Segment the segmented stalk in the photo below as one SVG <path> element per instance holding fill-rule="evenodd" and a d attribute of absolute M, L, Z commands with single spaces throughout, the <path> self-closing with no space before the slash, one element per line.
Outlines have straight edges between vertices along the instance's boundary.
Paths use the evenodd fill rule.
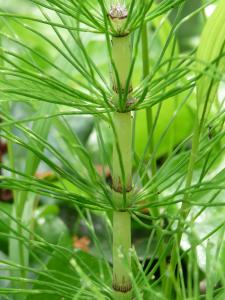
<path fill-rule="evenodd" d="M 130 215 L 127 209 L 129 205 L 129 194 L 132 189 L 132 119 L 131 112 L 119 112 L 120 102 L 125 94 L 125 90 L 128 90 L 128 96 L 132 89 L 131 82 L 127 88 L 127 81 L 129 74 L 131 59 L 131 53 L 130 38 L 129 34 L 122 33 L 123 26 L 126 22 L 127 14 L 126 8 L 118 4 L 111 8 L 109 15 L 114 26 L 115 31 L 119 34 L 112 37 L 112 57 L 113 61 L 112 68 L 112 85 L 114 92 L 113 102 L 117 109 L 113 116 L 114 130 L 115 138 L 113 148 L 113 181 L 112 185 L 114 202 L 117 209 L 113 213 L 113 281 L 114 299 L 119 300 L 119 299 L 130 300 L 132 296 L 132 286 L 130 277 L 131 263 L 131 259 L 129 253 L 131 246 L 131 220 Z"/>

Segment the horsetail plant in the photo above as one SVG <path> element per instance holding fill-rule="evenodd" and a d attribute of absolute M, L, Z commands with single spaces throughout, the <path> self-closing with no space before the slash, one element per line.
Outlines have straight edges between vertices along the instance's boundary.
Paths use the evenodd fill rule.
<path fill-rule="evenodd" d="M 130 213 L 126 210 L 129 206 L 129 195 L 132 190 L 132 117 L 129 108 L 129 97 L 131 97 L 132 85 L 129 75 L 131 63 L 131 48 L 130 33 L 122 31 L 127 19 L 127 9 L 119 3 L 111 8 L 109 15 L 116 32 L 111 41 L 112 47 L 112 59 L 113 65 L 112 82 L 112 86 L 114 93 L 112 100 L 117 109 L 113 116 L 115 132 L 115 139 L 113 147 L 113 178 L 112 183 L 113 195 L 113 199 L 116 209 L 113 213 L 113 288 L 115 291 L 115 299 L 131 299 L 131 290 L 132 286 L 129 273 L 131 262 L 129 251 L 131 247 L 131 220 Z M 120 110 L 123 101 L 123 111 Z"/>
<path fill-rule="evenodd" d="M 24 0 L 24 11 L 12 6 L 13 0 L 8 0 L 10 4 L 0 4 L 0 107 L 1 111 L 0 138 L 8 143 L 8 154 L 1 162 L 0 188 L 8 189 L 13 192 L 13 204 L 2 207 L 0 201 L 0 245 L 3 240 L 6 247 L 0 250 L 0 299 L 15 300 L 137 299 L 141 300 L 224 299 L 225 275 L 223 268 L 224 256 L 224 148 L 224 89 L 223 84 L 225 29 L 225 0 L 196 1 L 172 0 L 113 1 L 99 0 Z M 196 17 L 204 28 L 198 47 L 191 45 L 191 50 L 181 43 L 179 36 L 185 25 L 195 24 Z M 216 4 L 217 8 L 210 18 L 206 17 L 206 9 Z M 73 237 L 74 251 L 71 240 L 71 233 L 79 236 L 79 230 L 89 237 Z M 191 13 L 182 14 L 191 7 Z M 75 218 L 72 227 L 69 218 Z M 200 260 L 205 256 L 205 264 Z M 60 210 L 61 218 L 57 216 Z"/>

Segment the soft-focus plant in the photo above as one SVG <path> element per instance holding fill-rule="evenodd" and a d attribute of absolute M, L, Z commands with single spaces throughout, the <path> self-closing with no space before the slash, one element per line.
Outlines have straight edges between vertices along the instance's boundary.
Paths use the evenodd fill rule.
<path fill-rule="evenodd" d="M 0 242 L 5 245 L 0 254 L 0 299 L 128 299 L 223 299 L 225 295 L 224 250 L 224 154 L 224 86 L 223 82 L 225 31 L 225 0 L 199 1 L 190 12 L 191 1 L 179 0 L 108 1 L 104 0 L 19 0 L 0 4 L 0 104 L 1 112 L 0 137 L 7 142 L 8 154 L 1 163 L 0 188 L 12 191 L 14 204 L 0 205 Z M 83 246 L 83 251 L 73 249 L 69 227 L 58 216 L 66 207 L 76 219 L 75 225 L 85 227 L 91 241 L 91 247 Z M 184 52 L 180 32 L 195 19 L 204 26 L 199 43 Z M 146 232 L 143 246 L 134 234 L 136 229 L 140 233 Z M 205 11 L 216 4 L 215 12 L 208 18 Z M 189 14 L 184 14 L 187 5 Z"/>

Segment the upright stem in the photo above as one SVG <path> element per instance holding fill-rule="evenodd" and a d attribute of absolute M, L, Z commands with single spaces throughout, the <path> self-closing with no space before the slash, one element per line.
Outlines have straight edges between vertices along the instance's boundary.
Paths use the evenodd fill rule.
<path fill-rule="evenodd" d="M 129 199 L 128 195 L 132 188 L 132 158 L 131 154 L 132 144 L 132 122 L 131 113 L 120 113 L 114 112 L 114 123 L 116 136 L 113 149 L 113 193 L 114 203 L 117 208 L 113 213 L 113 279 L 114 299 L 118 300 L 121 299 L 131 299 L 131 290 L 132 286 L 129 274 L 131 266 L 131 261 L 129 253 L 129 249 L 131 248 L 131 220 L 129 212 L 126 210 L 129 203 Z"/>
<path fill-rule="evenodd" d="M 149 60 L 148 39 L 148 35 L 147 26 L 146 22 L 143 26 L 142 31 L 142 60 L 143 76 L 144 78 L 148 76 L 149 74 Z M 152 108 L 146 108 L 147 131 L 149 137 L 151 134 L 151 141 L 149 149 L 149 158 L 152 153 L 153 153 L 154 149 L 154 145 L 153 124 L 153 117 Z M 157 170 L 156 161 L 155 156 L 153 159 L 152 157 L 151 172 L 153 178 Z M 165 273 L 166 265 L 165 259 L 162 259 L 160 265 L 160 272 L 162 276 Z M 159 209 L 156 207 L 150 210 L 151 214 L 155 217 L 159 217 Z M 162 240 L 161 239 L 161 233 L 159 229 L 157 227 L 156 232 L 156 236 L 158 241 Z M 162 242 L 159 248 L 158 253 L 160 258 L 160 255 L 163 251 L 164 244 Z M 155 194 L 155 198 L 157 198 L 157 189 L 154 190 Z"/>
<path fill-rule="evenodd" d="M 131 246 L 131 218 L 127 209 L 129 205 L 129 194 L 132 189 L 132 119 L 131 112 L 119 112 L 122 106 L 120 100 L 124 97 L 130 69 L 131 59 L 131 55 L 130 38 L 129 34 L 120 34 L 123 25 L 126 20 L 127 12 L 123 6 L 118 4 L 113 6 L 109 14 L 115 29 L 119 34 L 112 37 L 112 85 L 114 92 L 113 102 L 118 111 L 113 114 L 114 139 L 113 150 L 113 179 L 112 186 L 114 203 L 116 208 L 113 213 L 113 289 L 114 291 L 113 296 L 115 300 L 131 300 L 132 294 L 132 285 L 130 277 L 131 267 L 131 259 L 129 253 Z M 129 83 L 128 91 L 130 92 L 132 89 L 131 83 Z M 128 99 L 123 99 L 125 104 Z"/>
<path fill-rule="evenodd" d="M 189 189 L 191 187 L 193 176 L 195 164 L 198 153 L 200 139 L 200 135 L 202 130 L 209 103 L 209 98 L 210 94 L 214 81 L 212 80 L 207 90 L 206 96 L 204 104 L 202 111 L 201 112 L 198 105 L 197 108 L 195 122 L 194 131 L 192 139 L 192 147 L 188 167 L 185 185 L 185 189 Z M 187 201 L 190 195 L 190 192 L 186 192 L 183 198 L 183 202 L 180 211 L 181 218 L 178 224 L 177 244 L 180 245 L 181 240 L 184 226 L 184 222 L 188 216 L 191 208 Z M 171 274 L 175 274 L 177 264 L 178 260 L 178 253 L 175 244 L 172 249 L 170 266 L 169 266 Z M 172 286 L 171 277 L 168 277 L 165 288 L 165 295 L 170 298 L 172 291 Z"/>
<path fill-rule="evenodd" d="M 146 22 L 143 26 L 142 33 L 142 60 L 143 76 L 144 78 L 148 76 L 149 74 L 149 63 L 148 42 L 148 37 L 147 26 Z M 148 156 L 149 158 L 152 154 L 154 150 L 154 145 L 153 124 L 153 117 L 152 108 L 146 108 L 147 131 L 149 137 L 151 134 L 151 139 L 149 149 Z M 156 161 L 155 157 L 153 157 L 152 159 L 151 168 L 151 172 L 153 178 L 157 170 Z M 159 215 L 159 211 L 157 207 L 151 209 L 151 212 L 154 217 L 158 217 Z M 150 179 L 146 175 L 145 181 L 146 181 Z M 157 196 L 157 192 L 155 189 L 155 193 Z"/>
<path fill-rule="evenodd" d="M 115 141 L 113 151 L 113 189 L 118 193 L 123 194 L 123 188 L 128 193 L 132 188 L 132 160 L 131 156 L 132 148 L 132 118 L 130 112 L 125 113 L 121 113 L 115 112 L 113 116 L 114 125 L 115 131 Z M 128 203 L 120 203 L 119 199 L 118 208 L 121 209 L 125 209 Z"/>
<path fill-rule="evenodd" d="M 143 26 L 142 33 L 142 58 L 143 76 L 144 78 L 148 76 L 149 74 L 149 58 L 148 41 L 148 37 L 147 26 L 146 22 Z M 149 149 L 149 154 L 153 153 L 154 147 L 154 140 L 152 132 L 153 128 L 153 117 L 152 108 L 146 108 L 146 112 L 147 128 L 148 135 L 152 134 L 152 137 Z M 154 176 L 156 172 L 156 161 L 154 157 L 152 160 L 151 169 L 153 177 Z"/>
<path fill-rule="evenodd" d="M 13 193 L 14 204 L 13 205 L 13 217 L 18 221 L 11 220 L 10 225 L 11 230 L 12 228 L 11 236 L 9 240 L 9 257 L 12 262 L 22 267 L 17 270 L 11 270 L 11 276 L 25 279 L 27 276 L 26 271 L 24 267 L 28 266 L 28 259 L 29 255 L 27 247 L 26 247 L 22 238 L 27 234 L 21 226 L 23 223 L 23 209 L 25 201 L 22 195 L 27 192 L 12 191 Z M 8 141 L 7 143 L 9 162 L 11 168 L 15 170 L 15 166 L 14 151 L 12 141 Z M 12 281 L 11 285 L 15 288 L 20 289 L 27 289 L 27 283 L 22 281 Z M 18 300 L 24 300 L 25 296 L 18 293 L 13 296 L 13 299 Z M 5 110 L 9 115 L 10 111 L 10 105 L 8 102 L 3 104 Z M 9 132 L 12 130 L 11 125 L 7 128 Z M 12 177 L 15 177 L 15 174 L 12 173 Z M 21 237 L 21 239 L 17 239 L 17 237 Z"/>
<path fill-rule="evenodd" d="M 175 275 L 178 259 L 179 252 L 177 250 L 177 246 L 179 247 L 180 246 L 183 230 L 184 222 L 189 214 L 190 208 L 186 201 L 188 200 L 189 194 L 190 193 L 185 193 L 183 200 L 182 206 L 180 212 L 180 218 L 181 216 L 178 226 L 178 231 L 176 241 L 173 246 L 171 254 L 171 259 L 169 267 L 169 273 Z M 196 124 L 193 137 L 192 144 L 192 148 L 189 162 L 187 175 L 186 179 L 185 188 L 190 188 L 193 176 L 194 165 L 195 163 L 198 150 L 199 140 L 199 135 L 200 133 L 198 124 Z M 165 294 L 169 300 L 170 299 L 171 299 L 172 288 L 173 286 L 172 279 L 170 275 L 167 279 L 165 286 Z"/>
<path fill-rule="evenodd" d="M 132 286 L 129 274 L 131 266 L 131 260 L 129 254 L 129 250 L 131 246 L 131 220 L 129 212 L 124 212 L 114 211 L 113 216 L 113 279 L 114 299 L 118 300 L 122 299 L 131 300 L 131 292 Z"/>
<path fill-rule="evenodd" d="M 177 241 L 173 246 L 171 254 L 171 259 L 169 267 L 169 270 L 170 274 L 175 274 L 178 261 L 178 256 L 177 245 L 180 246 L 183 231 L 184 223 L 190 211 L 190 207 L 187 203 L 188 198 L 190 194 L 189 192 L 188 192 L 184 194 L 183 201 L 180 211 L 180 220 L 178 226 Z M 195 126 L 192 141 L 192 147 L 190 157 L 185 185 L 185 189 L 189 189 L 191 186 L 193 176 L 194 166 L 195 164 L 198 151 L 201 126 L 199 123 L 198 117 L 196 115 L 196 119 Z M 165 294 L 169 300 L 171 298 L 172 288 L 172 281 L 171 277 L 168 277 L 166 282 L 165 289 Z"/>
<path fill-rule="evenodd" d="M 129 274 L 131 266 L 131 260 L 129 254 L 129 250 L 131 247 L 131 221 L 130 214 L 126 210 L 129 203 L 129 199 L 128 195 L 132 188 L 132 157 L 131 153 L 132 147 L 132 122 L 131 113 L 120 113 L 114 112 L 115 139 L 113 149 L 113 193 L 114 203 L 117 208 L 113 213 L 113 281 L 114 297 L 116 300 L 123 299 L 131 300 L 131 290 L 132 286 Z"/>
<path fill-rule="evenodd" d="M 21 215 L 22 214 L 18 215 L 18 206 L 17 197 L 20 192 L 12 191 L 13 195 L 14 202 L 13 209 L 13 216 L 17 219 L 18 223 L 12 220 L 11 219 L 10 226 L 15 232 L 11 232 L 11 236 L 12 236 L 9 240 L 9 256 L 10 260 L 22 267 L 26 266 L 25 261 L 28 256 L 27 248 L 26 250 L 23 240 L 17 239 L 13 237 L 16 235 L 22 238 L 23 234 L 23 230 L 19 223 L 21 220 Z M 15 162 L 14 157 L 13 144 L 11 141 L 7 141 L 7 151 L 9 159 L 10 168 L 15 169 Z M 26 276 L 26 272 L 23 268 L 19 270 L 11 270 L 11 276 L 23 278 L 27 277 Z M 13 287 L 18 288 L 22 288 L 20 289 L 26 288 L 26 283 L 21 281 L 20 283 L 16 281 L 11 283 Z M 10 115 L 10 102 L 2 102 L 2 108 Z M 20 294 L 19 294 L 13 296 L 13 299 L 22 300 L 26 297 Z M 2 57 L 0 60 L 0 67 L 4 67 L 4 60 Z M 12 130 L 11 125 L 6 128 L 10 131 Z M 5 80 L 4 75 L 0 75 L 1 79 Z M 0 54 L 3 55 L 3 52 L 0 48 Z M 15 177 L 15 174 L 12 173 L 12 177 Z M 0 47 L 1 45 L 1 38 L 0 40 Z M 0 158 L 1 163 L 1 157 Z M 1 123 L 1 118 L 0 121 Z M 1 169 L 0 172 L 1 174 Z M 0 155 L 1 156 L 1 152 Z"/>

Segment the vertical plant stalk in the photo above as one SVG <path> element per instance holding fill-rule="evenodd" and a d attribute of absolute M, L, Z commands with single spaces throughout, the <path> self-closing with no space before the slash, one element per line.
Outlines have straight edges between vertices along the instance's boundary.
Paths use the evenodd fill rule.
<path fill-rule="evenodd" d="M 143 74 L 143 78 L 146 78 L 149 74 L 149 63 L 148 44 L 147 26 L 146 22 L 143 26 L 142 31 L 142 58 Z M 152 108 L 146 108 L 146 112 L 147 128 L 148 136 L 152 135 L 151 142 L 149 148 L 148 158 L 149 157 L 150 157 L 154 150 L 154 146 L 153 127 L 153 117 Z M 155 175 L 157 170 L 155 157 L 154 159 L 153 157 L 151 165 L 151 171 L 153 177 Z M 159 216 L 159 212 L 157 208 L 153 208 L 151 211 L 154 217 L 155 217 Z M 148 178 L 144 179 L 148 181 Z M 157 190 L 156 193 L 157 195 Z"/>
<path fill-rule="evenodd" d="M 112 186 L 114 203 L 116 208 L 113 213 L 113 281 L 114 299 L 118 300 L 122 299 L 130 300 L 132 296 L 132 285 L 130 277 L 131 265 L 131 259 L 129 253 L 131 246 L 131 218 L 127 209 L 129 205 L 129 194 L 132 189 L 132 119 L 131 112 L 119 112 L 119 108 L 122 98 L 125 93 L 131 62 L 131 53 L 130 38 L 129 34 L 119 34 L 127 17 L 127 10 L 122 6 L 118 4 L 111 8 L 109 15 L 116 31 L 118 35 L 112 37 L 112 85 L 114 92 L 113 102 L 118 111 L 113 114 L 114 139 L 113 150 L 113 181 Z M 127 90 L 132 91 L 131 83 Z M 128 99 L 124 99 L 126 103 Z"/>
<path fill-rule="evenodd" d="M 113 147 L 113 199 L 116 209 L 113 213 L 113 281 L 114 297 L 116 300 L 121 299 L 131 299 L 131 290 L 132 286 L 129 274 L 131 266 L 131 260 L 129 254 L 129 250 L 131 247 L 131 220 L 129 212 L 126 211 L 129 204 L 129 193 L 132 188 L 132 156 L 131 152 L 132 146 L 132 122 L 131 113 L 119 113 L 115 112 L 113 117 L 116 136 Z"/>
<path fill-rule="evenodd" d="M 147 24 L 146 23 L 143 25 L 142 32 L 142 59 L 143 73 L 143 77 L 146 78 L 149 74 L 149 67 L 148 40 Z M 151 141 L 149 148 L 149 154 L 153 153 L 154 147 L 154 140 L 152 132 L 153 128 L 153 117 L 152 108 L 146 108 L 146 112 L 147 128 L 148 135 L 152 134 L 152 138 Z M 154 159 L 152 159 L 151 169 L 153 177 L 156 172 L 156 160 Z"/>
<path fill-rule="evenodd" d="M 9 238 L 9 258 L 15 263 L 22 266 L 25 266 L 25 259 L 27 251 L 23 243 L 23 240 L 17 240 L 13 238 Z M 9 159 L 10 167 L 13 169 L 15 169 L 14 153 L 13 149 L 13 145 L 11 141 L 7 141 L 7 151 Z M 13 215 L 18 221 L 19 222 L 20 218 L 18 217 L 16 200 L 18 192 L 14 191 L 12 191 L 14 202 L 15 202 L 13 206 Z M 14 229 L 17 234 L 18 232 L 18 236 L 22 236 L 22 229 L 18 222 L 16 224 L 12 219 L 11 222 L 10 227 Z M 25 278 L 26 272 L 24 269 L 22 269 L 18 271 L 12 270 L 11 273 L 12 276 L 17 277 Z M 16 281 L 11 283 L 15 288 L 20 288 L 22 289 L 26 287 L 26 283 L 24 282 L 17 283 Z M 9 115 L 10 113 L 10 106 L 9 102 L 4 102 L 2 103 L 2 107 Z M 13 299 L 19 300 L 23 300 L 24 296 L 19 294 L 15 295 Z M 0 59 L 0 66 L 4 67 L 4 58 Z M 3 52 L 0 48 L 0 53 L 3 58 Z M 7 129 L 10 131 L 13 129 L 9 126 Z M 1 75 L 1 76 L 4 81 L 4 75 Z M 2 43 L 0 38 L 0 47 Z M 13 237 L 15 233 L 11 233 Z M 12 174 L 13 178 L 16 175 Z M 0 157 L 0 163 L 2 158 L 2 157 Z M 14 245 L 14 247 L 12 247 L 12 242 Z M 2 121 L 0 117 L 0 122 Z M 1 156 L 1 152 L 0 155 Z"/>
<path fill-rule="evenodd" d="M 189 189 L 191 187 L 193 176 L 195 164 L 197 158 L 200 140 L 201 132 L 203 128 L 205 119 L 209 105 L 210 94 L 215 80 L 212 79 L 207 90 L 206 96 L 202 112 L 197 104 L 197 110 L 196 114 L 194 130 L 192 140 L 192 146 L 190 156 L 185 184 L 185 189 Z M 183 233 L 184 223 L 189 214 L 191 208 L 187 201 L 190 195 L 190 192 L 186 192 L 183 198 L 183 202 L 180 211 L 181 218 L 178 224 L 178 228 L 179 230 L 177 234 L 177 239 L 178 243 L 176 244 L 180 245 Z M 178 260 L 178 256 L 175 245 L 171 253 L 171 260 L 169 268 L 170 268 L 170 273 L 175 274 Z M 171 296 L 172 288 L 171 279 L 169 276 L 165 287 L 165 294 L 168 298 Z"/>
<path fill-rule="evenodd" d="M 28 266 L 28 259 L 29 255 L 28 250 L 24 243 L 23 238 L 25 235 L 24 229 L 21 227 L 23 216 L 22 206 L 24 201 L 21 197 L 21 193 L 25 193 L 13 190 L 12 192 L 14 201 L 13 205 L 12 216 L 18 221 L 11 220 L 10 224 L 11 232 L 11 236 L 9 240 L 9 257 L 11 261 L 21 267 L 16 270 L 12 269 L 10 273 L 12 277 L 16 277 L 26 279 L 27 275 L 26 267 Z M 13 148 L 13 143 L 10 141 L 7 142 L 8 150 L 8 154 L 10 166 L 13 169 L 15 169 L 15 152 Z M 27 289 L 27 283 L 24 281 L 12 281 L 10 285 L 16 289 Z M 15 294 L 12 299 L 19 300 L 24 300 L 26 295 L 21 294 Z M 11 113 L 10 108 L 10 103 L 4 103 L 4 108 L 9 115 Z M 12 131 L 11 125 L 7 130 Z M 12 177 L 15 178 L 15 174 L 12 173 Z M 21 238 L 17 240 L 17 237 Z"/>
<path fill-rule="evenodd" d="M 131 247 L 131 220 L 129 212 L 125 211 L 128 205 L 128 196 L 132 186 L 132 159 L 131 152 L 132 142 L 131 113 L 120 113 L 114 112 L 114 123 L 116 135 L 113 148 L 113 200 L 117 209 L 113 213 L 113 281 L 114 297 L 116 300 L 121 299 L 131 299 L 131 289 L 132 287 L 129 274 L 131 266 L 131 260 L 129 254 L 129 250 Z M 124 191 L 127 195 L 124 201 Z M 121 162 L 123 167 L 121 171 Z M 124 177 L 125 182 L 122 181 Z"/>
<path fill-rule="evenodd" d="M 177 250 L 177 245 L 179 248 L 181 241 L 183 232 L 184 222 L 186 219 L 188 215 L 190 210 L 190 206 L 187 203 L 190 194 L 188 192 L 184 194 L 182 206 L 180 210 L 180 216 L 181 216 L 180 220 L 178 224 L 178 231 L 176 241 L 177 241 L 175 245 L 173 246 L 171 254 L 171 259 L 169 267 L 169 273 L 175 275 L 178 261 L 178 256 L 179 254 Z M 192 141 L 192 147 L 189 161 L 186 179 L 185 186 L 186 189 L 189 189 L 191 186 L 193 176 L 194 168 L 195 163 L 198 151 L 201 127 L 198 120 L 198 117 L 196 116 L 195 126 Z M 172 290 L 173 284 L 170 275 L 167 279 L 165 286 L 165 294 L 168 299 L 172 298 L 171 297 Z"/>
<path fill-rule="evenodd" d="M 129 212 L 124 212 L 114 211 L 113 216 L 113 281 L 114 299 L 118 300 L 121 299 L 127 300 L 131 299 L 131 293 L 132 285 L 130 280 L 129 271 L 130 273 L 131 262 L 129 254 L 129 250 L 131 246 L 131 220 Z"/>
<path fill-rule="evenodd" d="M 143 77 L 146 78 L 149 74 L 149 62 L 148 35 L 147 24 L 145 23 L 143 24 L 142 33 L 142 59 L 143 73 Z M 147 128 L 148 136 L 152 135 L 151 142 L 149 148 L 149 154 L 148 152 L 149 157 L 151 156 L 154 151 L 154 140 L 153 129 L 154 131 L 153 124 L 153 117 L 152 108 L 147 108 L 146 111 Z M 152 157 L 151 172 L 153 178 L 156 173 L 157 169 L 156 163 L 156 159 Z M 165 259 L 162 259 L 161 263 L 160 264 L 160 272 L 162 276 L 165 273 L 166 265 Z M 159 211 L 157 207 L 153 208 L 151 208 L 150 213 L 155 217 L 159 217 Z M 159 241 L 161 240 L 161 233 L 159 229 L 156 229 L 156 234 L 158 242 Z M 158 254 L 160 255 L 163 251 L 164 244 L 162 243 L 159 248 Z M 157 195 L 157 188 L 155 191 L 155 195 Z M 157 198 L 157 196 L 154 197 Z"/>

